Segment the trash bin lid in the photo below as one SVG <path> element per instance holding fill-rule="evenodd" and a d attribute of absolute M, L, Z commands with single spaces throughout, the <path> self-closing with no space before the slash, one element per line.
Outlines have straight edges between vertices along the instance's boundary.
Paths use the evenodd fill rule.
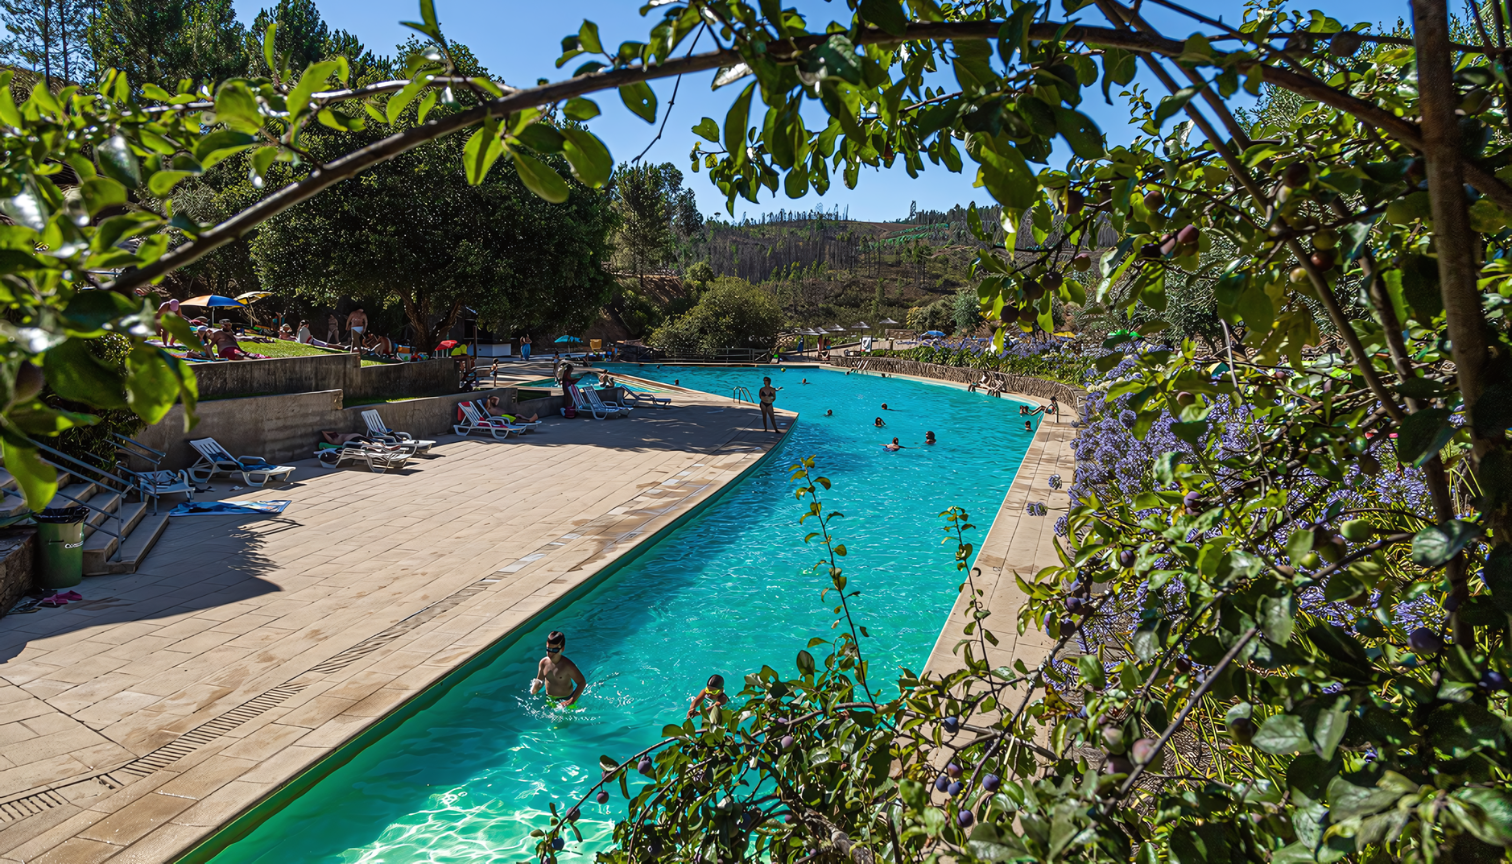
<path fill-rule="evenodd" d="M 69 524 L 83 522 L 87 518 L 88 508 L 81 506 L 71 506 L 73 507 L 45 508 L 39 512 L 34 513 L 32 518 L 38 523 L 55 524 Z"/>

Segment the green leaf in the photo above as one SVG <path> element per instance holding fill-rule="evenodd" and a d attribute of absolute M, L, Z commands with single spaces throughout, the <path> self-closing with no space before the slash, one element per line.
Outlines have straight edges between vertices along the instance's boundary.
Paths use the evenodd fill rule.
<path fill-rule="evenodd" d="M 1183 109 L 1200 91 L 1200 87 L 1193 86 L 1180 89 L 1175 93 L 1164 97 L 1157 106 L 1153 120 L 1153 125 L 1156 131 L 1172 116 Z"/>
<path fill-rule="evenodd" d="M 991 46 L 985 40 L 955 39 L 951 43 L 956 55 L 952 60 L 955 77 L 963 92 L 970 96 L 974 96 L 993 87 L 996 77 L 990 64 Z"/>
<path fill-rule="evenodd" d="M 1237 306 L 1239 313 L 1243 318 L 1245 327 L 1263 333 L 1270 331 L 1275 319 L 1275 308 L 1270 298 L 1260 285 L 1250 285 L 1241 293 Z"/>
<path fill-rule="evenodd" d="M 185 178 L 192 176 L 195 172 L 166 170 L 155 172 L 148 181 L 148 188 L 152 195 L 159 198 L 167 198 L 174 187 Z"/>
<path fill-rule="evenodd" d="M 129 188 L 138 188 L 142 183 L 141 164 L 125 137 L 119 134 L 95 146 L 96 158 L 103 174 Z"/>
<path fill-rule="evenodd" d="M 823 42 L 805 52 L 799 62 L 801 69 L 807 74 L 820 81 L 831 78 L 836 78 L 856 86 L 861 86 L 861 68 L 854 44 L 846 36 L 839 34 L 832 34 Z"/>
<path fill-rule="evenodd" d="M 579 44 L 584 52 L 595 54 L 602 54 L 603 50 L 599 35 L 598 26 L 592 21 L 584 20 L 578 33 Z"/>
<path fill-rule="evenodd" d="M 26 500 L 27 506 L 37 512 L 46 507 L 56 494 L 58 488 L 56 471 L 50 466 L 40 460 L 37 449 L 30 447 L 22 448 L 13 443 L 9 434 L 0 441 L 0 450 L 3 454 L 6 468 L 17 481 Z"/>
<path fill-rule="evenodd" d="M 515 133 L 515 137 L 538 153 L 556 153 L 562 150 L 565 139 L 563 133 L 544 123 L 530 123 Z"/>
<path fill-rule="evenodd" d="M 416 122 L 420 124 L 424 124 L 428 115 L 437 103 L 439 96 L 438 92 L 433 89 L 424 94 L 417 109 Z"/>
<path fill-rule="evenodd" d="M 737 164 L 743 164 L 747 160 L 746 143 L 750 104 L 756 84 L 754 82 L 746 87 L 736 99 L 727 113 L 723 130 L 725 148 L 730 158 Z"/>
<path fill-rule="evenodd" d="M 275 38 L 278 22 L 275 20 L 268 25 L 263 36 L 262 49 L 264 58 L 268 68 L 276 74 L 280 70 L 276 61 L 276 43 Z M 152 98 L 170 98 L 165 93 L 162 97 L 152 95 Z"/>
<path fill-rule="evenodd" d="M 999 30 L 998 53 L 1005 66 L 1011 65 L 1015 54 L 1026 51 L 1028 44 L 1027 36 L 1029 27 L 1040 6 L 1033 2 L 1021 5 L 1011 13 Z"/>
<path fill-rule="evenodd" d="M 265 146 L 257 149 L 253 154 L 250 161 L 250 173 L 254 186 L 261 187 L 271 165 L 278 155 L 279 149 L 274 146 Z"/>
<path fill-rule="evenodd" d="M 388 99 L 385 108 L 385 116 L 390 125 L 395 124 L 399 117 L 412 101 L 424 90 L 429 86 L 431 75 L 423 74 L 413 80 L 403 88 Z"/>
<path fill-rule="evenodd" d="M 1106 671 L 1099 657 L 1093 654 L 1079 656 L 1076 661 L 1077 668 L 1080 675 L 1083 686 L 1095 691 L 1101 691 L 1106 685 Z"/>
<path fill-rule="evenodd" d="M 618 90 L 624 104 L 630 111 L 649 123 L 654 123 L 657 113 L 657 98 L 651 87 L 643 81 L 620 86 Z"/>
<path fill-rule="evenodd" d="M 1284 645 L 1289 641 L 1293 627 L 1293 621 L 1296 611 L 1294 598 L 1291 593 L 1287 592 L 1276 595 L 1265 595 L 1259 599 L 1259 624 L 1267 640 L 1277 645 Z"/>
<path fill-rule="evenodd" d="M 551 203 L 561 203 L 566 201 L 569 196 L 570 190 L 567 184 L 556 171 L 549 166 L 521 151 L 511 148 L 518 174 L 526 186 L 539 197 Z"/>
<path fill-rule="evenodd" d="M 1408 416 L 1399 427 L 1397 446 L 1398 460 L 1418 468 L 1437 454 L 1453 435 L 1455 430 L 1450 421 L 1453 412 L 1443 408 L 1433 408 L 1418 411 Z"/>
<path fill-rule="evenodd" d="M 720 139 L 720 129 L 718 125 L 712 118 L 704 117 L 691 131 L 709 141 L 714 143 L 718 143 Z"/>
<path fill-rule="evenodd" d="M 228 129 L 223 129 L 207 135 L 196 145 L 195 158 L 206 169 L 231 156 L 246 149 L 257 141 L 252 135 Z"/>
<path fill-rule="evenodd" d="M 1411 556 L 1414 563 L 1425 568 L 1436 568 L 1447 563 L 1482 533 L 1480 527 L 1461 520 L 1450 520 L 1442 525 L 1427 527 L 1413 537 Z"/>
<path fill-rule="evenodd" d="M 1301 719 L 1287 714 L 1278 714 L 1267 718 L 1256 732 L 1253 741 L 1254 746 L 1263 751 L 1275 755 L 1286 755 L 1301 752 L 1303 748 L 1310 745 Z"/>
<path fill-rule="evenodd" d="M 119 373 L 102 362 L 89 351 L 87 339 L 71 338 L 47 351 L 43 365 L 48 385 L 62 398 L 106 409 L 127 408 L 123 380 Z"/>
<path fill-rule="evenodd" d="M 906 33 L 908 20 L 898 0 L 861 0 L 859 9 L 865 20 L 876 25 L 883 31 L 895 36 L 902 36 Z"/>
<path fill-rule="evenodd" d="M 579 121 L 586 121 L 598 116 L 601 112 L 596 103 L 586 98 L 577 97 L 567 100 L 563 110 L 564 115 L 571 119 Z"/>
<path fill-rule="evenodd" d="M 578 128 L 562 129 L 565 140 L 563 149 L 574 174 L 581 183 L 596 188 L 602 187 L 608 180 L 613 170 L 613 158 L 603 142 L 586 129 Z"/>
<path fill-rule="evenodd" d="M 1308 717 L 1310 736 L 1315 754 L 1324 761 L 1331 760 L 1346 731 L 1350 714 L 1350 698 L 1341 694 L 1330 703 L 1316 702 L 1316 715 Z M 1306 714 L 1313 715 L 1313 711 L 1309 710 Z"/>
<path fill-rule="evenodd" d="M 498 135 L 498 118 L 489 118 L 468 140 L 464 147 L 463 161 L 468 183 L 472 185 L 478 185 L 483 181 L 494 163 L 504 150 L 504 146 Z"/>
<path fill-rule="evenodd" d="M 221 84 L 215 98 L 215 110 L 216 120 L 232 129 L 254 135 L 261 129 L 262 123 L 256 99 L 244 80 L 232 79 Z"/>
<path fill-rule="evenodd" d="M 1473 702 L 1464 702 L 1445 705 L 1433 711 L 1427 721 L 1429 739 L 1435 747 L 1456 759 L 1467 758 L 1478 750 L 1497 746 L 1501 724 L 1497 717 Z"/>
<path fill-rule="evenodd" d="M 1076 156 L 1086 159 L 1096 159 L 1102 157 L 1106 151 L 1101 131 L 1091 119 L 1076 110 L 1057 105 L 1052 107 L 1055 115 L 1057 130 L 1070 146 Z"/>
<path fill-rule="evenodd" d="M 141 311 L 141 306 L 121 294 L 103 291 L 79 291 L 63 311 L 63 323 L 70 336 L 93 337 L 104 334 L 108 324 Z"/>
<path fill-rule="evenodd" d="M 806 650 L 800 650 L 796 657 L 796 665 L 802 675 L 810 675 L 814 673 L 815 669 L 815 661 L 812 655 Z"/>
<path fill-rule="evenodd" d="M 181 379 L 174 366 L 182 362 L 163 351 L 139 342 L 128 357 L 126 383 L 126 400 L 131 410 L 150 425 L 159 421 L 166 415 L 179 396 L 181 388 Z"/>
<path fill-rule="evenodd" d="M 105 208 L 126 203 L 127 192 L 124 186 L 112 179 L 96 177 L 83 182 L 79 189 L 90 214 L 95 215 Z"/>

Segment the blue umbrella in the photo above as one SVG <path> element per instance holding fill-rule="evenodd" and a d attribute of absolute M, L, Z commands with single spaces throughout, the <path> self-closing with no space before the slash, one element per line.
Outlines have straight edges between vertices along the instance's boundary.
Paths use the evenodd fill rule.
<path fill-rule="evenodd" d="M 942 338 L 946 336 L 946 333 L 936 330 L 926 331 L 923 335 L 926 336 L 938 338 Z"/>
<path fill-rule="evenodd" d="M 181 301 L 180 306 L 208 307 L 212 309 L 211 320 L 214 324 L 214 308 L 223 307 L 244 308 L 246 304 L 236 299 L 219 295 L 202 295 Z"/>
<path fill-rule="evenodd" d="M 557 343 L 579 343 L 583 341 L 574 336 L 568 335 L 564 335 L 554 340 Z"/>

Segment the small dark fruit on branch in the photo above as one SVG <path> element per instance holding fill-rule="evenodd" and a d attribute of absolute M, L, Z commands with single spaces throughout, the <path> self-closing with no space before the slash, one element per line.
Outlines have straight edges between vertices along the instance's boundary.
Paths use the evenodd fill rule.
<path fill-rule="evenodd" d="M 789 750 L 794 746 L 795 740 L 792 735 L 786 735 L 781 739 L 780 744 L 782 750 Z"/>
<path fill-rule="evenodd" d="M 596 801 L 600 804 L 605 804 L 609 802 L 610 796 L 608 792 L 604 790 L 600 790 L 596 796 Z"/>
<path fill-rule="evenodd" d="M 983 789 L 990 793 L 996 792 L 1001 787 L 1001 779 L 997 775 L 988 773 L 984 776 L 982 780 Z"/>
<path fill-rule="evenodd" d="M 1405 175 L 1408 182 L 1414 185 L 1421 182 L 1425 178 L 1426 172 L 1426 168 L 1424 160 L 1420 158 L 1415 158 L 1409 164 L 1405 171 Z"/>
<path fill-rule="evenodd" d="M 1120 754 L 1125 751 L 1124 736 L 1122 728 L 1110 725 L 1101 728 L 1100 732 L 1107 752 Z"/>
<path fill-rule="evenodd" d="M 1062 285 L 1064 278 L 1060 273 L 1052 271 L 1046 274 L 1040 281 L 1046 290 L 1056 290 Z"/>
<path fill-rule="evenodd" d="M 1159 190 L 1155 190 L 1144 195 L 1144 203 L 1147 209 L 1153 211 L 1158 210 L 1164 206 L 1167 201 L 1163 192 Z"/>
<path fill-rule="evenodd" d="M 1183 504 L 1189 512 L 1194 512 L 1202 508 L 1204 501 L 1197 492 L 1193 491 L 1187 493 L 1183 498 Z"/>
<path fill-rule="evenodd" d="M 564 839 L 560 837 L 556 837 L 551 840 L 550 846 L 553 850 L 562 850 L 565 845 Z"/>
<path fill-rule="evenodd" d="M 1509 686 L 1509 681 L 1506 675 L 1495 670 L 1488 670 L 1481 675 L 1480 686 L 1486 690 L 1497 691 L 1507 690 Z"/>
<path fill-rule="evenodd" d="M 1176 239 L 1179 244 L 1184 245 L 1195 245 L 1200 241 L 1201 231 L 1194 225 L 1187 225 L 1179 230 L 1176 234 Z"/>
<path fill-rule="evenodd" d="M 947 794 L 953 797 L 957 796 L 964 790 L 964 784 L 960 781 L 954 781 L 949 783 L 947 789 Z"/>
<path fill-rule="evenodd" d="M 1079 272 L 1086 272 L 1090 270 L 1093 262 L 1090 253 L 1082 252 L 1076 254 L 1073 258 L 1071 263 L 1073 268 Z"/>
<path fill-rule="evenodd" d="M 942 720 L 942 724 L 946 731 L 953 734 L 959 730 L 960 726 L 960 721 L 958 717 L 954 716 L 947 716 Z"/>
<path fill-rule="evenodd" d="M 1302 162 L 1294 162 L 1283 171 L 1282 181 L 1285 186 L 1293 188 L 1305 185 L 1310 180 L 1310 172 L 1308 166 Z"/>
<path fill-rule="evenodd" d="M 1161 244 L 1153 242 L 1141 245 L 1140 254 L 1143 258 L 1152 259 L 1157 259 L 1162 257 L 1161 248 Z"/>
<path fill-rule="evenodd" d="M 1030 301 L 1036 301 L 1045 294 L 1045 287 L 1037 280 L 1031 278 L 1024 281 L 1022 288 L 1024 294 Z"/>
<path fill-rule="evenodd" d="M 580 812 L 578 808 L 574 807 L 568 811 L 565 818 L 569 822 L 576 822 L 580 817 Z"/>
<path fill-rule="evenodd" d="M 969 810 L 961 810 L 957 816 L 957 821 L 961 828 L 966 828 L 974 824 L 974 814 Z"/>
<path fill-rule="evenodd" d="M 1192 670 L 1193 666 L 1192 662 L 1189 657 L 1183 655 L 1179 655 L 1172 661 L 1172 668 L 1179 674 L 1187 674 Z"/>
<path fill-rule="evenodd" d="M 1137 559 L 1136 553 L 1130 549 L 1122 549 L 1118 555 L 1118 561 L 1121 567 L 1128 568 L 1132 567 L 1135 563 Z"/>
<path fill-rule="evenodd" d="M 1074 215 L 1081 212 L 1085 203 L 1085 196 L 1080 191 L 1072 189 L 1067 192 L 1066 200 L 1067 210 L 1068 214 Z"/>
<path fill-rule="evenodd" d="M 1253 720 L 1246 718 L 1237 718 L 1228 723 L 1228 731 L 1231 738 L 1238 744 L 1246 746 L 1250 745 L 1257 731 L 1257 727 Z"/>
<path fill-rule="evenodd" d="M 1157 752 L 1155 747 L 1156 743 L 1155 739 L 1141 738 L 1135 742 L 1130 751 L 1134 762 L 1138 764 L 1144 764 L 1149 770 L 1157 771 L 1163 766 L 1164 751 Z"/>
<path fill-rule="evenodd" d="M 638 772 L 647 776 L 651 776 L 654 772 L 652 761 L 648 758 L 642 758 L 637 765 Z"/>
<path fill-rule="evenodd" d="M 45 381 L 45 377 L 42 369 L 29 361 L 23 361 L 17 369 L 14 388 L 13 404 L 21 404 L 34 398 L 43 388 Z"/>
<path fill-rule="evenodd" d="M 1379 474 L 1381 467 L 1379 460 L 1371 454 L 1365 454 L 1359 457 L 1356 464 L 1361 472 L 1367 476 L 1375 476 Z"/>
<path fill-rule="evenodd" d="M 1035 321 L 1038 315 L 1036 309 L 1030 305 L 1026 305 L 1019 310 L 1019 320 L 1023 323 L 1031 323 Z"/>
<path fill-rule="evenodd" d="M 1074 615 L 1085 615 L 1089 612 L 1087 601 L 1082 598 L 1073 596 L 1069 598 L 1065 601 L 1065 607 L 1067 611 Z"/>
<path fill-rule="evenodd" d="M 1129 774 L 1133 769 L 1133 764 L 1127 756 L 1121 755 L 1109 755 L 1104 765 L 1104 773 L 1111 774 Z"/>
<path fill-rule="evenodd" d="M 1425 653 L 1436 653 L 1444 649 L 1444 642 L 1439 634 L 1425 627 L 1421 627 L 1412 631 L 1408 641 L 1410 646 L 1413 650 Z"/>
<path fill-rule="evenodd" d="M 1179 391 L 1176 396 L 1176 401 L 1179 406 L 1184 407 L 1188 407 L 1196 403 L 1196 398 L 1194 394 L 1186 391 Z"/>
<path fill-rule="evenodd" d="M 949 763 L 946 768 L 946 773 L 952 778 L 958 778 L 962 776 L 963 772 L 963 768 L 957 763 Z"/>
<path fill-rule="evenodd" d="M 1173 234 L 1166 234 L 1162 239 L 1159 249 L 1163 256 L 1168 256 L 1174 254 L 1179 246 L 1178 242 Z"/>
<path fill-rule="evenodd" d="M 949 778 L 943 774 L 938 776 L 935 782 L 934 787 L 937 791 L 943 793 L 947 791 L 951 782 Z"/>
<path fill-rule="evenodd" d="M 1310 259 L 1314 266 L 1322 270 L 1327 270 L 1332 268 L 1335 263 L 1335 255 L 1332 249 L 1318 249 L 1311 254 Z"/>

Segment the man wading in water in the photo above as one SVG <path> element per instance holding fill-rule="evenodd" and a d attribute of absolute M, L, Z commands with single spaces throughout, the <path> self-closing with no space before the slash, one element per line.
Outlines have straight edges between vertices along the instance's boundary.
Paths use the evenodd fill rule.
<path fill-rule="evenodd" d="M 538 664 L 537 677 L 531 682 L 530 691 L 534 695 L 544 686 L 547 697 L 558 702 L 564 707 L 572 707 L 587 685 L 584 677 L 574 662 L 564 656 L 565 635 L 559 631 L 553 631 L 547 636 L 546 655 Z"/>

